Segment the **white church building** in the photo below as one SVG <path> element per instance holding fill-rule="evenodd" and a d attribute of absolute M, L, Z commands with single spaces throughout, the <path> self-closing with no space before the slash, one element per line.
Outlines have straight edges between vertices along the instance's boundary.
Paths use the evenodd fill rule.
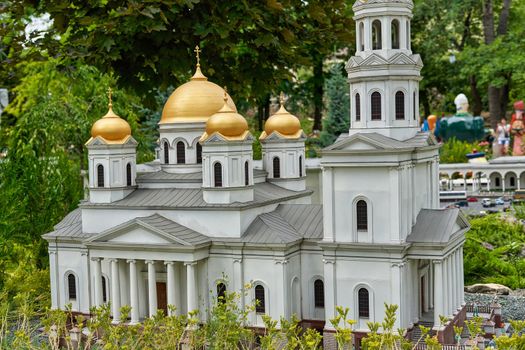
<path fill-rule="evenodd" d="M 254 139 L 243 116 L 238 113 L 232 97 L 202 74 L 199 61 L 194 76 L 174 91 L 165 104 L 159 126 L 160 139 L 156 162 L 136 164 L 136 143 L 128 123 L 113 112 L 110 98 L 109 112 L 93 125 L 87 146 L 89 163 L 89 196 L 52 231 L 44 235 L 49 244 L 52 308 L 62 308 L 71 303 L 74 311 L 88 314 L 91 307 L 111 302 L 113 322 L 138 323 L 173 304 L 178 314 L 196 310 L 204 323 L 211 305 L 222 291 L 240 291 L 248 281 L 254 286 L 240 302 L 246 305 L 260 301 L 251 315 L 249 327 L 263 327 L 262 315 L 290 318 L 294 314 L 306 325 L 323 329 L 328 345 L 336 306 L 349 307 L 357 335 L 367 333 L 366 321 L 383 321 L 385 303 L 399 305 L 396 328 L 412 328 L 424 319 L 432 321 L 436 330 L 443 330 L 438 315 L 456 319 L 463 309 L 463 236 L 469 225 L 458 209 L 439 209 L 439 146 L 431 134 L 419 132 L 418 87 L 422 63 L 419 55 L 411 53 L 410 40 L 411 0 L 358 0 L 354 5 L 357 39 L 356 53 L 347 63 L 349 90 L 351 101 L 350 130 L 322 152 L 319 171 L 310 171 L 305 158 L 305 136 L 298 119 L 285 109 L 283 98 L 279 110 L 267 120 L 261 138 L 263 162 L 253 160 L 252 144 Z M 119 310 L 124 304 L 133 307 L 129 319 L 122 319 Z"/>

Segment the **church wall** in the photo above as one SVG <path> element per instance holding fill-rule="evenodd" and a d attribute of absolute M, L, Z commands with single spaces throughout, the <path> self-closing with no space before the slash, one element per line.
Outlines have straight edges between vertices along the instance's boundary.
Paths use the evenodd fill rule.
<path fill-rule="evenodd" d="M 319 166 L 318 168 L 308 169 L 307 167 L 306 174 L 306 189 L 313 191 L 313 193 L 310 198 L 312 204 L 322 204 L 322 172 Z"/>
<path fill-rule="evenodd" d="M 91 295 L 87 276 L 89 276 L 89 268 L 87 262 L 87 252 L 83 248 L 76 246 L 60 244 L 57 254 L 57 272 L 58 302 L 58 306 L 63 309 L 71 302 L 73 310 L 87 313 L 89 312 Z M 68 294 L 67 274 L 74 273 L 76 280 L 76 300 L 70 300 Z"/>
<path fill-rule="evenodd" d="M 303 250 L 301 253 L 300 269 L 301 267 L 302 307 L 302 311 L 303 319 L 310 320 L 324 320 L 325 316 L 324 308 L 315 308 L 314 297 L 314 283 L 316 279 L 320 279 L 324 281 L 324 269 L 322 260 L 323 256 L 321 250 L 316 251 L 308 250 Z"/>

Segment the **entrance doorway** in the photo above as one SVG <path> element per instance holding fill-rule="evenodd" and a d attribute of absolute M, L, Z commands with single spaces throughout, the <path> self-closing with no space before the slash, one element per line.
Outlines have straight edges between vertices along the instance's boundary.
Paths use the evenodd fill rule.
<path fill-rule="evenodd" d="M 167 315 L 167 294 L 166 283 L 164 282 L 156 282 L 157 296 L 157 308 L 164 311 L 164 315 Z"/>

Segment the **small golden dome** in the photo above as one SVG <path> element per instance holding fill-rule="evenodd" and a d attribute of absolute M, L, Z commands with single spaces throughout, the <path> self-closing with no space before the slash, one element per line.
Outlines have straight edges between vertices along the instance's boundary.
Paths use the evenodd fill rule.
<path fill-rule="evenodd" d="M 224 90 L 216 84 L 208 81 L 206 76 L 204 76 L 200 68 L 200 64 L 198 54 L 201 50 L 196 46 L 197 58 L 197 65 L 195 73 L 190 81 L 178 87 L 170 96 L 164 106 L 161 118 L 160 123 L 189 122 L 203 122 L 207 121 L 209 117 L 221 109 L 223 105 L 223 98 Z M 237 110 L 235 104 L 228 94 L 228 105 L 235 113 Z"/>
<path fill-rule="evenodd" d="M 270 135 L 274 132 L 278 132 L 282 136 L 288 138 L 298 138 L 302 132 L 301 124 L 298 118 L 287 111 L 284 106 L 284 97 L 281 92 L 280 104 L 281 103 L 280 109 L 267 120 L 264 127 L 264 132 L 262 133 L 260 138 L 263 139 Z"/>
<path fill-rule="evenodd" d="M 201 138 L 201 141 L 205 140 L 214 133 L 217 133 L 229 140 L 239 140 L 244 139 L 249 130 L 248 124 L 245 118 L 232 109 L 228 103 L 228 96 L 226 91 L 224 91 L 223 106 L 218 112 L 214 114 L 207 120 L 205 132 Z"/>
<path fill-rule="evenodd" d="M 109 109 L 107 113 L 100 119 L 96 121 L 93 125 L 91 131 L 91 135 L 93 139 L 99 136 L 103 138 L 107 141 L 114 142 L 124 141 L 127 137 L 131 135 L 131 130 L 130 126 L 127 121 L 121 118 L 113 112 L 112 108 L 111 89 L 109 89 Z"/>

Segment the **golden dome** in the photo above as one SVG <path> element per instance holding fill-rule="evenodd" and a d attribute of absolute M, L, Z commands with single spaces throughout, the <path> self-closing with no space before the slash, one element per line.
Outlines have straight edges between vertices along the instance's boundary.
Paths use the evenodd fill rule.
<path fill-rule="evenodd" d="M 284 97 L 281 92 L 280 104 L 281 103 L 280 109 L 267 120 L 264 127 L 264 132 L 261 134 L 260 139 L 264 139 L 270 135 L 274 132 L 280 133 L 280 136 L 287 138 L 298 138 L 302 135 L 302 130 L 300 122 L 298 118 L 287 111 L 284 106 Z"/>
<path fill-rule="evenodd" d="M 207 120 L 205 132 L 200 140 L 205 140 L 214 133 L 218 133 L 225 138 L 229 140 L 239 140 L 244 139 L 249 130 L 248 124 L 245 118 L 230 107 L 226 91 L 224 91 L 223 105 L 221 109 Z"/>
<path fill-rule="evenodd" d="M 100 119 L 96 121 L 93 125 L 91 130 L 91 134 L 92 138 L 101 137 L 105 140 L 111 143 L 119 143 L 125 141 L 131 134 L 131 130 L 130 126 L 127 121 L 121 118 L 113 112 L 112 107 L 111 93 L 111 89 L 109 89 L 109 109 L 107 113 Z"/>
<path fill-rule="evenodd" d="M 197 63 L 196 71 L 190 81 L 178 87 L 170 96 L 164 106 L 161 118 L 160 123 L 187 122 L 192 122 L 207 121 L 209 117 L 221 109 L 224 103 L 223 98 L 224 90 L 218 85 L 208 81 L 201 71 L 200 67 L 200 63 Z M 228 100 L 227 103 L 233 111 L 237 111 L 235 104 L 229 95 L 227 95 Z"/>

